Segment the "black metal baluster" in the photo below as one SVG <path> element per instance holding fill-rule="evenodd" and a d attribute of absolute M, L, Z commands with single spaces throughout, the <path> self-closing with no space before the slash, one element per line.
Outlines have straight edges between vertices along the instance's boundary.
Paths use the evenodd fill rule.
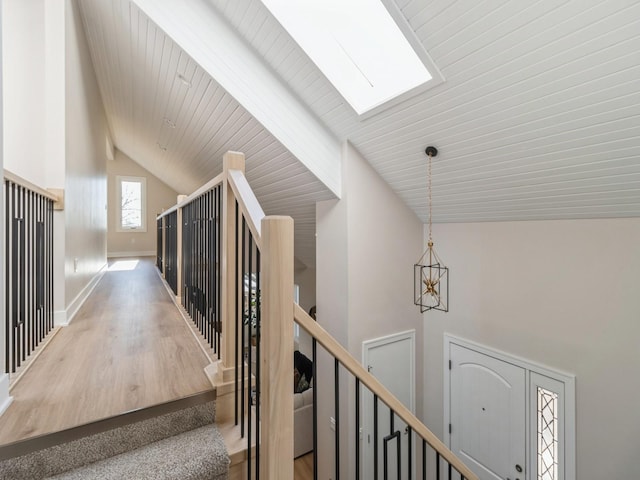
<path fill-rule="evenodd" d="M 54 227 L 53 208 L 53 201 L 49 199 L 47 203 L 48 205 L 49 227 L 48 231 L 49 233 L 49 258 L 47 263 L 49 271 L 49 289 L 48 287 L 49 296 L 48 315 L 49 323 L 48 332 L 54 327 L 53 311 L 54 301 L 54 294 L 55 286 L 53 280 L 54 245 L 53 234 Z"/>
<path fill-rule="evenodd" d="M 25 301 L 25 322 L 24 326 L 25 332 L 26 346 L 24 354 L 26 359 L 31 354 L 33 346 L 32 315 L 32 306 L 31 297 L 33 292 L 32 277 L 32 243 L 31 239 L 32 231 L 32 220 L 31 216 L 32 202 L 32 192 L 25 189 L 25 212 L 24 216 L 25 226 L 25 287 L 24 293 Z"/>
<path fill-rule="evenodd" d="M 436 450 L 436 480 L 440 480 L 440 455 Z"/>
<path fill-rule="evenodd" d="M 260 446 L 261 442 L 260 431 L 261 387 L 261 314 L 261 297 L 260 282 L 261 264 L 260 251 L 256 248 L 256 307 L 256 387 L 255 398 L 256 420 L 256 480 L 259 480 L 260 474 Z"/>
<path fill-rule="evenodd" d="M 245 410 L 245 359 L 246 337 L 246 331 L 245 324 L 246 320 L 245 309 L 246 302 L 245 287 L 245 268 L 246 246 L 245 234 L 246 228 L 246 221 L 243 214 L 242 217 L 242 239 L 241 270 L 240 274 L 241 302 L 240 306 L 239 306 L 242 318 L 241 325 L 241 346 L 242 350 L 241 369 L 241 437 L 244 438 L 245 430 L 244 424 Z"/>
<path fill-rule="evenodd" d="M 408 444 L 407 442 L 408 452 L 408 460 L 407 465 L 408 479 L 412 479 L 412 431 L 411 427 L 407 426 Z M 398 462 L 400 462 L 400 459 L 398 459 Z"/>
<path fill-rule="evenodd" d="M 451 480 L 452 476 L 452 466 L 450 462 L 448 462 L 448 480 Z"/>
<path fill-rule="evenodd" d="M 378 398 L 377 394 L 374 394 L 374 480 L 378 480 Z"/>
<path fill-rule="evenodd" d="M 12 294 L 12 285 L 10 277 L 11 267 L 11 262 L 5 263 L 5 301 L 6 305 L 5 312 L 5 366 L 6 372 L 11 372 L 11 332 L 11 312 L 12 308 L 10 299 Z M 5 188 L 4 192 L 5 198 L 5 259 L 9 259 L 12 250 L 11 231 L 12 216 L 10 212 L 10 205 L 13 205 L 11 194 L 12 184 L 5 180 Z"/>
<path fill-rule="evenodd" d="M 235 372 L 235 382 L 234 401 L 235 407 L 234 411 L 235 419 L 235 426 L 239 423 L 238 412 L 239 408 L 238 404 L 239 396 L 238 392 L 239 376 L 239 338 L 241 325 L 240 316 L 238 311 L 239 299 L 239 281 L 240 277 L 239 266 L 239 238 L 240 240 L 239 231 L 238 204 L 237 199 L 235 202 L 235 261 L 234 265 L 235 271 L 235 300 L 233 309 L 234 311 L 233 317 L 235 320 L 235 356 L 234 360 Z M 220 320 L 218 317 L 216 320 L 216 327 L 219 328 Z"/>
<path fill-rule="evenodd" d="M 216 269 L 218 282 L 217 297 L 216 318 L 217 352 L 220 352 L 221 348 L 221 330 L 222 326 L 221 311 L 222 289 L 222 272 L 221 268 L 222 258 L 222 240 L 225 227 L 222 222 L 222 218 L 221 214 L 222 210 L 222 188 L 220 184 L 217 188 L 217 201 L 216 224 L 218 243 Z M 236 217 L 236 225 L 237 223 L 237 215 Z"/>
<path fill-rule="evenodd" d="M 25 210 L 25 197 L 26 189 L 22 187 L 20 188 L 21 196 L 20 202 L 21 204 L 20 238 L 19 250 L 20 250 L 19 262 L 20 274 L 20 299 L 20 315 L 19 319 L 20 323 L 21 347 L 21 354 L 20 358 L 23 362 L 26 358 L 26 350 L 27 346 L 26 337 L 26 327 L 25 323 L 26 319 L 26 245 Z M 19 361 L 18 365 L 20 366 L 21 362 Z"/>
<path fill-rule="evenodd" d="M 422 443 L 422 480 L 426 480 L 427 474 L 427 442 L 423 438 Z"/>
<path fill-rule="evenodd" d="M 355 439 L 355 479 L 359 480 L 360 476 L 360 381 L 358 377 L 355 377 L 355 414 L 356 418 Z"/>
<path fill-rule="evenodd" d="M 313 480 L 318 480 L 318 456 L 317 416 L 317 387 L 318 383 L 317 374 L 317 341 L 315 337 L 312 338 L 312 369 L 313 373 L 312 376 L 314 385 L 312 394 L 313 398 L 313 452 Z"/>
<path fill-rule="evenodd" d="M 249 387 L 248 400 L 248 434 L 247 451 L 248 479 L 252 479 L 251 472 L 251 451 L 252 429 L 252 400 L 253 396 L 252 357 L 251 332 L 252 327 L 251 323 L 254 312 L 253 298 L 253 284 L 252 280 L 253 264 L 253 235 L 249 230 L 248 239 L 248 269 L 247 273 L 248 283 L 248 329 L 249 339 L 247 351 L 247 360 Z"/>
<path fill-rule="evenodd" d="M 334 389 L 335 399 L 334 397 L 335 419 L 335 480 L 339 480 L 340 476 L 340 423 L 339 400 L 339 363 L 338 359 L 334 359 L 334 376 L 335 382 Z"/>
<path fill-rule="evenodd" d="M 215 233 L 215 190 L 208 191 L 208 199 L 207 203 L 208 207 L 207 223 L 208 229 L 207 234 L 208 238 L 207 259 L 207 281 L 208 285 L 207 292 L 207 311 L 209 339 L 209 345 L 217 354 L 216 346 L 214 325 L 215 313 L 215 309 L 217 305 L 216 292 L 217 281 L 216 276 L 215 267 L 217 263 L 217 239 Z"/>

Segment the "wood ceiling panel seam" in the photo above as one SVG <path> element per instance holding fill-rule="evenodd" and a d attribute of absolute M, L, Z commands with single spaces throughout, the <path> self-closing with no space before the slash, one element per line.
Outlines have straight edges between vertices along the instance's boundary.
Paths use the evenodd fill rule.
<path fill-rule="evenodd" d="M 442 28 L 446 28 L 448 24 L 447 18 L 452 16 L 451 11 L 456 11 L 456 7 L 463 9 L 465 11 L 472 10 L 476 7 L 485 2 L 474 2 L 474 4 L 470 9 L 467 2 L 456 0 L 442 0 L 438 6 L 438 2 L 434 2 L 411 15 L 411 17 L 406 17 L 409 24 L 415 32 L 427 24 L 436 25 Z M 459 16 L 453 15 L 454 19 Z"/>
<path fill-rule="evenodd" d="M 417 20 L 415 16 L 408 20 L 418 38 L 421 39 L 422 43 L 430 48 L 438 45 L 447 38 L 451 31 L 459 31 L 464 30 L 471 21 L 489 16 L 496 9 L 503 5 L 498 2 L 491 2 L 496 8 L 487 12 L 487 8 L 488 0 L 474 2 L 471 6 L 466 2 L 457 2 L 456 4 L 465 11 L 461 14 L 451 15 L 446 21 L 437 17 L 427 17 L 425 21 Z M 503 3 L 509 0 L 499 0 Z M 440 40 L 439 37 L 445 37 Z"/>
<path fill-rule="evenodd" d="M 473 195 L 480 201 L 492 195 L 501 195 L 507 198 L 530 198 L 533 202 L 539 195 L 554 194 L 559 192 L 570 195 L 587 194 L 598 192 L 638 191 L 640 184 L 640 179 L 618 182 L 614 179 L 608 183 L 600 183 L 592 181 L 579 184 L 567 185 L 561 184 L 548 186 L 540 185 L 521 185 L 483 189 L 480 193 L 473 189 L 466 189 L 458 191 L 441 191 L 433 197 L 436 202 L 445 201 L 449 199 L 466 198 Z M 415 189 L 403 191 L 398 195 L 413 206 L 426 212 L 426 191 L 418 191 Z"/>
<path fill-rule="evenodd" d="M 530 198 L 523 199 L 485 200 L 481 202 L 470 200 L 465 202 L 447 203 L 438 203 L 438 210 L 439 214 L 445 214 L 457 211 L 470 209 L 483 208 L 487 211 L 494 211 L 501 206 L 506 205 L 513 207 L 518 207 L 522 205 L 535 205 L 542 209 L 543 206 L 560 208 L 567 206 L 585 205 L 586 202 L 593 202 L 590 204 L 607 205 L 640 204 L 640 198 L 637 194 L 633 196 L 603 196 L 595 198 L 583 196 L 578 198 L 562 197 L 540 197 L 533 200 Z"/>
<path fill-rule="evenodd" d="M 627 203 L 632 202 L 640 202 L 640 197 L 636 190 L 626 189 L 627 194 L 615 192 L 606 192 L 602 191 L 594 193 L 586 193 L 568 194 L 560 193 L 553 195 L 548 194 L 535 196 L 535 199 L 528 195 L 493 197 L 476 197 L 469 195 L 463 198 L 447 201 L 439 201 L 437 204 L 439 214 L 443 212 L 439 208 L 460 208 L 472 205 L 481 205 L 488 206 L 493 205 L 492 209 L 502 204 L 536 203 L 540 205 L 549 203 L 554 205 L 558 204 L 579 202 L 579 203 L 589 202 L 611 201 Z M 414 201 L 415 206 L 426 212 L 428 207 L 425 203 L 418 203 Z"/>
<path fill-rule="evenodd" d="M 436 60 L 439 67 L 443 72 L 449 67 L 480 52 L 498 39 L 502 42 L 506 41 L 510 35 L 528 25 L 539 22 L 545 25 L 549 24 L 546 18 L 554 15 L 557 10 L 564 6 L 565 1 L 558 5 L 545 5 L 545 0 L 538 0 L 527 4 L 524 9 L 520 3 L 507 2 L 495 10 L 495 14 L 508 12 L 500 21 L 487 28 L 486 16 L 482 18 L 482 22 L 475 22 L 467 27 L 464 32 L 458 32 L 449 36 L 446 41 L 437 46 L 430 48 L 430 52 Z M 452 43 L 460 34 L 464 34 L 464 41 L 455 45 L 455 48 L 446 51 L 447 44 Z M 528 17 L 529 12 L 535 12 L 535 18 Z M 474 35 L 473 27 L 477 25 L 478 34 Z"/>
<path fill-rule="evenodd" d="M 482 191 L 490 192 L 494 191 L 501 192 L 506 195 L 513 193 L 530 192 L 533 200 L 538 195 L 550 191 L 585 191 L 590 188 L 594 188 L 601 189 L 606 187 L 610 190 L 625 189 L 638 184 L 640 179 L 640 175 L 636 174 L 630 175 L 613 175 L 605 178 L 593 177 L 586 179 L 557 180 L 547 184 L 514 182 L 501 184 L 499 183 L 488 184 Z M 442 189 L 436 194 L 434 191 L 434 199 L 444 198 L 448 196 L 467 194 L 472 194 L 477 192 L 477 187 L 466 184 L 462 187 L 458 186 L 457 191 L 451 188 L 447 189 Z M 424 193 L 416 190 L 404 190 L 398 194 L 409 203 L 415 204 L 416 200 L 424 201 L 425 197 Z"/>
<path fill-rule="evenodd" d="M 367 128 L 363 129 L 364 134 L 354 137 L 354 141 L 365 144 L 369 141 L 380 141 L 389 137 L 398 138 L 397 130 L 403 130 L 421 128 L 426 124 L 437 124 L 439 117 L 451 118 L 454 110 L 459 110 L 468 116 L 475 112 L 483 112 L 487 109 L 486 105 L 489 104 L 493 108 L 498 108 L 499 104 L 489 102 L 489 100 L 488 95 L 493 95 L 497 98 L 503 98 L 503 102 L 512 97 L 506 96 L 503 91 L 497 91 L 482 97 L 482 101 L 477 98 L 473 98 L 470 102 L 478 105 L 474 108 L 470 108 L 468 103 L 461 103 L 446 111 L 438 112 L 433 112 L 428 116 L 420 115 L 424 118 L 401 118 L 402 125 L 397 127 L 388 127 L 378 130 L 374 130 Z M 567 89 L 579 87 L 586 88 L 594 82 L 605 80 L 601 77 L 593 79 L 588 79 Z M 534 105 L 540 102 L 540 97 L 535 97 L 527 102 L 514 105 L 510 108 L 523 109 L 530 104 Z M 611 63 L 633 58 L 633 54 L 628 54 L 623 57 L 619 57 L 611 59 Z M 555 107 L 555 103 L 548 106 L 541 107 L 537 110 L 542 110 Z M 569 97 L 565 102 L 575 101 L 575 98 Z M 594 91 L 583 95 L 586 97 L 593 95 Z M 629 73 L 626 69 L 615 73 Z M 604 88 L 605 91 L 615 89 L 615 87 Z M 503 88 L 514 88 L 514 85 L 508 85 Z M 625 85 L 635 80 L 630 80 L 622 83 Z M 560 94 L 556 91 L 549 95 L 558 95 Z M 532 95 L 533 91 L 529 89 L 529 94 Z M 638 69 L 636 65 L 630 69 Z M 548 88 L 550 84 L 544 84 Z M 447 127 L 440 127 L 441 130 Z"/>
<path fill-rule="evenodd" d="M 243 139 L 246 135 L 254 136 L 256 128 L 258 130 L 263 128 L 247 113 L 246 122 L 241 126 L 233 129 L 234 133 L 225 134 L 225 141 L 220 144 L 217 149 L 210 154 L 210 157 L 215 158 L 221 158 L 224 153 L 230 150 L 239 151 L 243 151 L 244 142 Z"/>
<path fill-rule="evenodd" d="M 575 131 L 595 125 L 601 125 L 624 118 L 633 117 L 638 109 L 633 104 L 634 97 L 639 97 L 640 89 L 626 95 L 620 90 L 627 85 L 630 89 L 636 89 L 638 85 L 637 81 L 621 83 L 620 87 L 597 91 L 600 93 L 610 93 L 615 96 L 603 100 L 589 101 L 589 96 L 571 98 L 566 101 L 535 110 L 530 110 L 527 114 L 511 117 L 507 120 L 491 123 L 487 117 L 482 117 L 486 120 L 482 127 L 468 127 L 463 130 L 468 134 L 457 133 L 451 136 L 439 136 L 437 131 L 430 133 L 450 149 L 454 149 L 459 145 L 474 143 L 482 145 L 483 140 L 489 140 L 484 143 L 491 143 L 491 137 L 499 136 L 499 140 L 506 140 L 513 142 L 513 138 L 524 137 L 531 137 L 534 132 L 541 138 L 546 138 L 541 133 L 552 128 L 558 134 L 562 134 Z M 615 113 L 620 114 L 625 111 L 629 111 L 631 115 L 614 117 L 613 120 L 604 120 Z M 584 106 L 573 108 L 564 106 L 581 100 Z M 596 113 L 585 115 L 585 111 L 595 110 Z M 570 117 L 565 121 L 557 121 L 562 117 Z M 499 124 L 508 124 L 505 128 L 500 128 Z M 551 109 L 561 111 L 552 114 Z M 624 105 L 614 109 L 615 104 Z M 387 147 L 384 147 L 380 151 L 381 155 Z M 488 133 L 477 132 L 484 130 Z"/>
<path fill-rule="evenodd" d="M 401 10 L 407 19 L 412 18 L 424 9 L 429 9 L 436 0 L 410 0 Z"/>
<path fill-rule="evenodd" d="M 215 93 L 209 93 L 216 87 L 213 81 L 210 77 L 203 75 L 202 79 L 206 84 L 201 95 L 193 95 L 188 110 L 190 114 L 179 120 L 176 120 L 176 135 L 180 137 L 178 143 L 174 145 L 174 150 L 178 153 L 183 153 L 184 147 L 192 144 L 193 134 L 193 130 L 199 128 L 198 133 L 204 126 L 201 121 L 208 105 L 205 101 L 211 101 Z"/>
<path fill-rule="evenodd" d="M 371 136 L 375 136 L 375 126 L 381 122 L 395 122 L 397 117 L 408 125 L 416 119 L 407 115 L 407 111 L 415 108 L 418 112 L 422 106 L 429 107 L 430 117 L 435 117 L 438 112 L 447 112 L 451 109 L 451 105 L 447 105 L 447 102 L 455 101 L 457 107 L 461 106 L 459 97 L 456 93 L 456 89 L 461 90 L 473 101 L 479 97 L 477 90 L 469 89 L 468 83 L 473 82 L 485 89 L 498 82 L 504 82 L 508 77 L 496 75 L 495 69 L 484 72 L 480 75 L 475 75 L 462 82 L 456 82 L 454 78 L 447 74 L 447 82 L 452 86 L 448 89 L 440 89 L 440 93 L 423 96 L 419 102 L 405 102 L 392 110 L 390 115 L 378 116 L 367 121 L 366 128 Z M 559 62 L 559 68 L 566 68 L 571 62 Z M 566 50 L 556 50 L 556 56 L 566 55 Z M 500 63 L 496 69 L 503 69 L 510 65 L 507 63 Z M 524 55 L 519 55 L 511 61 L 521 61 L 525 59 Z M 482 78 L 488 75 L 495 80 L 487 82 Z M 607 34 L 591 34 L 596 39 Z M 584 61 L 584 57 L 581 55 L 573 61 Z M 548 47 L 547 43 L 532 52 Z M 493 93 L 500 92 L 501 88 L 492 90 Z M 438 98 L 442 98 L 443 102 L 437 103 Z M 535 68 L 535 65 L 529 65 L 528 68 Z M 513 82 L 509 82 L 506 86 L 510 86 Z M 517 72 L 524 72 L 520 68 Z M 429 105 L 421 105 L 426 102 Z M 598 49 L 595 53 L 602 50 Z"/>
<path fill-rule="evenodd" d="M 532 157 L 528 164 L 520 159 L 514 160 L 521 163 L 514 166 L 504 166 L 500 163 L 487 163 L 483 166 L 474 166 L 473 170 L 480 171 L 484 174 L 489 176 L 499 172 L 501 175 L 512 170 L 522 170 L 532 172 L 531 165 L 535 164 L 542 171 L 553 171 L 560 168 L 578 168 L 582 170 L 592 169 L 592 165 L 603 164 L 621 164 L 628 167 L 637 165 L 637 140 L 635 144 L 624 149 L 615 149 L 616 157 L 606 156 L 611 153 L 606 150 L 602 153 L 591 153 L 587 155 L 582 155 L 578 152 L 572 157 L 561 157 L 541 162 L 537 157 Z M 426 170 L 423 164 L 421 169 L 415 168 L 406 170 L 397 174 L 395 179 L 393 174 L 380 174 L 390 179 L 396 188 L 401 189 L 418 184 L 423 184 L 426 179 Z M 464 168 L 450 170 L 446 172 L 438 171 L 438 176 L 433 176 L 437 184 L 442 179 L 452 180 L 469 177 L 473 173 Z M 408 177 L 407 171 L 414 173 L 413 177 Z"/>
<path fill-rule="evenodd" d="M 200 143 L 200 139 L 207 134 L 208 126 L 211 121 L 216 122 L 217 118 L 216 114 L 220 108 L 222 108 L 230 103 L 224 101 L 228 96 L 225 91 L 214 82 L 211 83 L 215 88 L 205 101 L 207 102 L 197 118 L 196 124 L 193 128 L 197 128 L 197 132 L 192 133 L 192 141 L 188 143 L 185 135 L 184 138 L 184 145 L 181 143 L 178 148 L 182 151 L 187 158 L 191 157 L 193 150 Z M 202 118 L 207 115 L 206 119 Z"/>
<path fill-rule="evenodd" d="M 232 146 L 231 146 L 230 150 L 243 152 L 248 160 L 248 156 L 246 156 L 247 146 L 258 137 L 265 131 L 263 127 L 257 122 L 253 121 L 250 129 L 246 132 L 244 136 L 248 136 L 248 139 L 241 138 L 234 142 L 230 142 Z M 222 154 L 224 153 L 222 148 L 213 154 L 215 159 L 217 154 L 221 158 Z"/>
<path fill-rule="evenodd" d="M 578 181 L 596 178 L 604 180 L 610 177 L 636 175 L 640 175 L 640 165 L 633 165 L 634 169 L 628 166 L 619 166 L 596 168 L 589 170 L 581 170 L 574 167 L 577 171 L 560 173 L 547 170 L 514 174 L 503 174 L 499 176 L 488 176 L 454 179 L 448 179 L 444 182 L 439 182 L 439 188 L 443 190 L 449 188 L 462 185 L 481 184 L 482 188 L 495 184 L 506 186 L 513 182 L 520 183 L 524 180 L 529 184 L 547 183 L 551 185 L 558 182 L 569 181 Z"/>
<path fill-rule="evenodd" d="M 612 125 L 609 129 L 599 134 L 601 136 L 610 130 L 622 133 L 635 125 L 629 121 L 638 118 L 638 113 L 633 113 L 638 109 L 631 103 L 627 103 L 625 107 L 614 109 L 603 109 L 603 113 L 590 116 L 579 116 L 575 119 L 557 123 L 549 122 L 551 118 L 535 119 L 531 124 L 543 123 L 547 125 L 538 129 L 528 123 L 523 123 L 501 130 L 495 130 L 489 134 L 478 136 L 473 136 L 474 129 L 470 129 L 468 138 L 459 140 L 445 136 L 440 136 L 435 132 L 429 132 L 429 137 L 438 138 L 439 145 L 446 145 L 446 152 L 456 155 L 458 161 L 464 161 L 464 157 L 477 158 L 479 152 L 496 154 L 495 149 L 482 147 L 490 147 L 500 141 L 499 148 L 503 149 L 513 146 L 521 146 L 529 144 L 536 146 L 542 145 L 546 148 L 561 145 L 570 140 L 566 138 L 561 142 L 552 142 L 555 137 L 567 137 L 571 133 L 584 133 L 579 138 L 584 139 L 588 131 L 597 127 L 600 129 L 605 126 Z M 398 134 L 398 140 L 403 146 L 399 148 L 388 142 L 373 142 L 359 146 L 363 152 L 372 151 L 371 161 L 377 164 L 377 159 L 389 155 L 403 155 L 415 153 L 415 147 L 410 144 L 411 137 L 405 138 Z M 528 126 L 529 130 L 511 135 L 506 134 L 511 130 L 520 129 Z M 589 137 L 587 145 L 594 144 L 594 139 Z M 495 136 L 500 134 L 499 138 L 485 138 L 490 135 Z M 586 125 L 575 125 L 577 121 Z M 624 129 L 624 124 L 631 125 Z"/>
<path fill-rule="evenodd" d="M 507 49 L 501 47 L 502 43 L 494 43 L 495 52 L 487 52 L 489 59 L 485 62 L 472 64 L 470 68 L 461 69 L 453 65 L 444 69 L 448 79 L 455 80 L 459 74 L 464 74 L 468 79 L 492 72 L 499 68 L 511 67 L 512 70 L 519 70 L 517 63 L 526 60 L 528 64 L 542 63 L 546 67 L 550 61 L 563 56 L 581 57 L 587 47 L 592 43 L 598 51 L 611 35 L 619 33 L 619 28 L 611 32 L 604 29 L 592 28 L 593 21 L 614 16 L 622 16 L 626 21 L 633 22 L 638 15 L 625 16 L 625 8 L 610 13 L 609 4 L 597 4 L 587 9 L 581 8 L 580 4 L 573 3 L 566 6 L 575 9 L 569 11 L 561 22 L 554 21 L 551 31 L 547 28 L 534 30 L 530 33 L 524 30 L 517 32 L 521 37 L 518 41 L 511 41 Z M 535 54 L 541 58 L 535 62 L 528 59 Z M 588 19 L 580 20 L 590 15 L 594 20 Z M 484 68 L 480 73 L 474 70 L 479 68 Z M 564 63 L 559 61 L 559 66 Z"/>
<path fill-rule="evenodd" d="M 193 146 L 194 150 L 190 157 L 197 158 L 208 146 L 215 138 L 217 134 L 223 127 L 225 121 L 238 111 L 241 107 L 225 92 L 221 100 L 215 108 L 216 111 L 220 110 L 220 112 L 217 116 L 211 115 L 213 122 L 204 133 L 208 139 L 200 146 L 194 144 Z"/>
<path fill-rule="evenodd" d="M 249 115 L 237 104 L 230 103 L 225 108 L 233 109 L 227 116 L 224 111 L 222 115 L 214 125 L 215 131 L 211 131 L 209 140 L 207 140 L 198 152 L 193 158 L 196 159 L 200 159 L 204 154 L 207 158 L 209 157 L 208 150 L 219 141 L 220 143 L 219 136 L 224 134 L 230 127 L 229 123 L 234 124 L 244 115 Z"/>

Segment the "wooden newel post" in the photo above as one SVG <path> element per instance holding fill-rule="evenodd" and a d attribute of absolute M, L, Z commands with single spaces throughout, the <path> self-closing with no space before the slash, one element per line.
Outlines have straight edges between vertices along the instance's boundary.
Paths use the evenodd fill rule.
<path fill-rule="evenodd" d="M 261 478 L 268 480 L 293 480 L 293 388 L 292 384 L 293 366 L 293 316 L 294 224 L 291 217 L 269 216 L 263 219 L 261 225 L 262 244 L 261 255 L 261 301 L 262 315 L 261 338 L 262 357 L 261 400 L 261 444 L 260 467 Z"/>
<path fill-rule="evenodd" d="M 236 216 L 235 197 L 226 177 L 223 183 L 223 196 L 222 219 L 223 228 L 222 249 L 222 283 L 223 287 L 221 308 L 222 330 L 221 348 L 219 354 L 223 369 L 221 373 L 224 381 L 230 381 L 234 374 L 235 362 L 236 338 L 235 334 L 236 324 L 236 312 L 239 307 L 236 303 L 234 285 L 242 279 L 236 278 L 235 259 L 237 246 L 236 231 Z M 228 175 L 229 170 L 236 170 L 245 171 L 245 157 L 242 153 L 229 151 L 223 155 L 223 172 Z"/>

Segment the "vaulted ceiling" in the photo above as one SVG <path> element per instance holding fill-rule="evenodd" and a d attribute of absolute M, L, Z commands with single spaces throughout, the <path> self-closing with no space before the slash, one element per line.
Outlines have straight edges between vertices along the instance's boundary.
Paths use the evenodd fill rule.
<path fill-rule="evenodd" d="M 395 7 L 446 78 L 442 84 L 367 119 L 361 120 L 258 0 L 194 0 L 172 4 L 181 9 L 200 3 L 214 10 L 317 121 L 325 135 L 351 142 L 423 221 L 427 221 L 425 147 L 434 144 L 441 151 L 433 166 L 434 221 L 455 222 L 640 216 L 640 3 L 633 1 L 599 2 L 489 0 L 474 2 L 442 0 L 395 0 Z M 180 192 L 189 192 L 220 171 L 221 154 L 228 149 L 244 151 L 247 156 L 247 174 L 267 213 L 290 213 L 299 224 L 296 253 L 306 264 L 314 263 L 314 202 L 334 197 L 335 188 L 304 158 L 306 154 L 273 129 L 248 106 L 228 93 L 211 74 L 187 55 L 184 41 L 180 47 L 138 8 L 136 0 L 81 0 L 89 44 L 116 146 Z M 191 84 L 189 88 L 175 76 L 180 71 Z M 289 125 L 294 135 L 298 124 Z"/>

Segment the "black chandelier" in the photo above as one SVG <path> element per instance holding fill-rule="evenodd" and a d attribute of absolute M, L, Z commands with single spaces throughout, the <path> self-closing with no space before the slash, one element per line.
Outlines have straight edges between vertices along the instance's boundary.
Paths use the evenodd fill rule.
<path fill-rule="evenodd" d="M 444 265 L 435 251 L 432 236 L 432 158 L 438 155 L 436 147 L 430 146 L 425 149 L 428 159 L 428 205 L 429 209 L 428 224 L 428 240 L 427 247 L 422 256 L 414 266 L 414 303 L 420 307 L 421 313 L 431 310 L 438 310 L 448 312 L 449 301 L 448 268 Z"/>

